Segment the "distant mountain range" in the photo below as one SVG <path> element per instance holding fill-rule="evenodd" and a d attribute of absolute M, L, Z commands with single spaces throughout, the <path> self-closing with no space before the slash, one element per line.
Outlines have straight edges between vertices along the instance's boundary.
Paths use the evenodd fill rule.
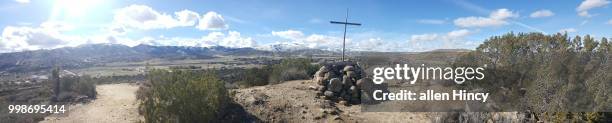
<path fill-rule="evenodd" d="M 154 59 L 179 60 L 182 59 L 206 59 L 223 56 L 283 56 L 287 57 L 302 56 L 339 56 L 340 53 L 332 51 L 317 49 L 298 49 L 270 51 L 251 48 L 232 48 L 219 46 L 209 47 L 166 46 L 162 46 L 140 45 L 132 47 L 118 44 L 89 44 L 75 47 L 69 47 L 47 50 L 40 50 L 6 53 L 0 53 L 0 73 L 5 72 L 25 72 L 47 70 L 56 66 L 60 66 L 65 69 L 90 67 L 115 62 L 136 62 Z M 466 52 L 471 51 L 464 49 L 441 49 L 427 52 Z M 358 55 L 364 53 L 369 51 L 356 51 L 354 55 Z"/>
<path fill-rule="evenodd" d="M 221 56 L 241 56 L 264 55 L 272 55 L 272 52 L 250 48 L 231 48 L 218 46 L 205 48 L 205 47 L 164 46 L 139 45 L 134 47 L 116 44 L 91 44 L 74 47 L 70 47 L 47 50 L 23 51 L 25 52 L 4 53 L 0 54 L 0 72 L 4 71 L 9 72 L 22 72 L 42 70 L 51 68 L 55 66 L 60 66 L 64 68 L 79 68 L 95 66 L 94 65 L 115 62 L 135 62 L 153 59 L 206 59 Z"/>

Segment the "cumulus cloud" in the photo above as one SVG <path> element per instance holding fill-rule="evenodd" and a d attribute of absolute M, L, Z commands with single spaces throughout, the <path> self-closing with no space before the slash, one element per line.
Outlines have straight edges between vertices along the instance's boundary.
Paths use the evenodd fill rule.
<path fill-rule="evenodd" d="M 211 11 L 203 15 L 201 19 L 200 18 L 199 23 L 197 26 L 198 29 L 205 30 L 218 30 L 227 29 L 228 27 L 228 25 L 226 24 L 224 19 L 223 16 L 215 12 Z"/>
<path fill-rule="evenodd" d="M 567 28 L 559 30 L 560 33 L 573 33 L 578 31 L 574 28 Z"/>
<path fill-rule="evenodd" d="M 239 32 L 235 31 L 230 31 L 226 34 L 225 34 L 221 32 L 212 32 L 207 35 L 202 37 L 200 42 L 199 45 L 203 47 L 218 46 L 222 46 L 236 48 L 254 47 L 258 45 L 257 44 L 252 38 L 248 37 L 243 37 Z"/>
<path fill-rule="evenodd" d="M 293 30 L 289 29 L 291 30 L 281 31 L 274 31 L 273 30 L 272 35 L 277 36 L 282 38 L 291 39 L 298 39 L 303 37 L 305 35 L 300 31 Z"/>
<path fill-rule="evenodd" d="M 181 10 L 183 11 L 176 12 L 174 13 L 178 19 L 179 25 L 184 26 L 191 26 L 195 25 L 200 16 L 199 15 L 198 13 L 188 10 Z"/>
<path fill-rule="evenodd" d="M 23 26 L 7 26 L 2 30 L 2 34 L 0 38 L 0 52 L 13 52 L 27 50 L 47 49 L 61 47 L 69 44 L 76 39 L 61 34 L 61 32 L 71 29 L 71 27 L 67 25 L 59 23 L 51 22 L 46 22 L 37 27 Z"/>
<path fill-rule="evenodd" d="M 591 9 L 605 6 L 611 2 L 607 0 L 585 0 L 576 8 L 576 12 L 577 11 L 579 16 L 587 17 L 591 17 L 592 15 L 587 12 Z"/>
<path fill-rule="evenodd" d="M 30 3 L 30 0 L 15 0 L 16 2 L 21 3 Z"/>
<path fill-rule="evenodd" d="M 454 20 L 454 24 L 457 26 L 462 27 L 483 27 L 500 26 L 508 24 L 507 19 L 519 17 L 519 14 L 511 11 L 507 9 L 499 9 L 495 11 L 491 13 L 490 13 L 489 17 L 473 17 L 475 16 L 459 18 Z"/>
<path fill-rule="evenodd" d="M 552 16 L 555 14 L 552 11 L 544 9 L 540 10 L 539 10 L 532 13 L 530 15 L 531 18 L 539 18 Z"/>
<path fill-rule="evenodd" d="M 141 29 L 153 29 L 170 28 L 188 26 L 194 26 L 199 16 L 197 13 L 189 10 L 183 10 L 175 13 L 175 18 L 171 15 L 164 13 L 159 12 L 148 6 L 144 5 L 132 5 L 119 9 L 115 13 L 113 23 L 119 26 Z"/>
<path fill-rule="evenodd" d="M 318 34 L 311 34 L 306 36 L 303 32 L 295 30 L 287 30 L 285 31 L 274 31 L 270 33 L 274 36 L 276 36 L 284 39 L 288 39 L 288 43 L 286 40 L 284 43 L 277 43 L 280 45 L 295 46 L 293 47 L 312 48 L 321 49 L 334 50 L 342 47 L 342 38 L 333 36 Z M 351 39 L 347 38 L 346 43 L 350 45 Z"/>

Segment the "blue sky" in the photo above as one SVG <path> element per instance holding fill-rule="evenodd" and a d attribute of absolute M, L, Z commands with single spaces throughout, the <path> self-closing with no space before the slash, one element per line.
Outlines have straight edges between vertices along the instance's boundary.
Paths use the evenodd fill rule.
<path fill-rule="evenodd" d="M 349 27 L 347 44 L 349 50 L 384 51 L 424 51 L 436 49 L 458 48 L 473 49 L 489 37 L 510 32 L 540 32 L 548 34 L 566 31 L 571 35 L 582 35 L 589 34 L 599 38 L 604 37 L 612 37 L 612 11 L 609 0 L 536 0 L 513 0 L 501 1 L 479 0 L 438 0 L 392 1 L 305 0 L 301 1 L 260 0 L 229 1 L 225 0 L 175 1 L 113 0 L 0 0 L 0 26 L 2 33 L 0 40 L 0 52 L 13 52 L 26 50 L 47 49 L 98 43 L 113 43 L 134 46 L 140 44 L 207 47 L 209 46 L 250 47 L 261 49 L 272 49 L 271 46 L 279 46 L 286 49 L 313 48 L 335 50 L 341 48 L 343 26 L 330 24 L 330 20 L 343 21 L 348 7 L 349 21 L 362 23 L 364 25 Z"/>

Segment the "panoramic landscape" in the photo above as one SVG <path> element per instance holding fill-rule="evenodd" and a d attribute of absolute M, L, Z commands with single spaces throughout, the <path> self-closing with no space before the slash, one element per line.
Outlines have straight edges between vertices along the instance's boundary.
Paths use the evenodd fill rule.
<path fill-rule="evenodd" d="M 494 3 L 487 1 L 444 0 L 436 1 L 178 1 L 30 0 L 10 0 L 0 2 L 0 15 L 8 18 L 0 19 L 0 122 L 17 123 L 41 122 L 48 123 L 72 123 L 201 122 L 368 122 L 452 123 L 583 122 L 612 122 L 612 35 L 612 15 L 609 0 L 546 1 L 501 1 Z"/>

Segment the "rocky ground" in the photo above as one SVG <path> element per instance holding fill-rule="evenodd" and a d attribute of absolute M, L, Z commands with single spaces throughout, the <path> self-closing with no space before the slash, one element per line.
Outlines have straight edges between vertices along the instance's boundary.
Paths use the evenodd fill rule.
<path fill-rule="evenodd" d="M 360 105 L 354 105 L 346 106 L 327 100 L 316 98 L 316 90 L 311 88 L 318 85 L 310 80 L 297 80 L 295 81 L 289 81 L 281 84 L 273 85 L 261 86 L 243 89 L 236 89 L 231 91 L 234 101 L 241 105 L 245 110 L 259 119 L 264 122 L 431 122 L 435 122 L 436 116 L 441 116 L 436 113 L 393 112 L 362 112 Z"/>

